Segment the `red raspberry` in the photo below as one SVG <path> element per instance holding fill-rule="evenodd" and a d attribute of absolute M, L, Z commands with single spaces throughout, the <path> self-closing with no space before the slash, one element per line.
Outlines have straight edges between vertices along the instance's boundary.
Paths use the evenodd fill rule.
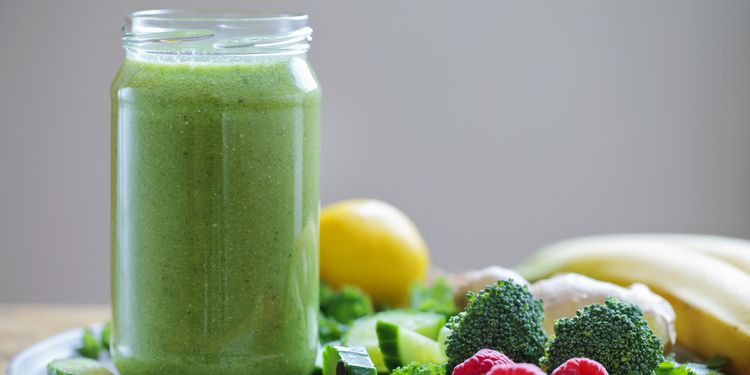
<path fill-rule="evenodd" d="M 553 371 L 551 375 L 608 375 L 607 371 L 599 362 L 586 358 L 574 358 L 568 360 Z"/>
<path fill-rule="evenodd" d="M 546 375 L 546 373 L 536 366 L 532 364 L 522 363 L 518 364 L 499 364 L 494 366 L 486 375 Z"/>
<path fill-rule="evenodd" d="M 494 365 L 501 364 L 513 364 L 513 361 L 503 354 L 490 349 L 480 349 L 477 353 L 454 368 L 452 374 L 455 375 L 485 375 Z"/>

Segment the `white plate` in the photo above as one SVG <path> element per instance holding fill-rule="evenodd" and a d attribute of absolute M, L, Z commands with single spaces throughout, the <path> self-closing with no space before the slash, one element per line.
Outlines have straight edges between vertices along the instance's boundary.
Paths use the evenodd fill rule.
<path fill-rule="evenodd" d="M 46 365 L 55 359 L 77 357 L 76 347 L 80 345 L 84 329 L 82 328 L 77 328 L 60 333 L 35 344 L 16 355 L 11 361 L 7 369 L 7 375 L 47 375 Z M 114 374 L 118 374 L 106 351 L 103 351 L 99 361 L 112 371 Z M 102 328 L 101 323 L 90 327 L 98 338 Z"/>

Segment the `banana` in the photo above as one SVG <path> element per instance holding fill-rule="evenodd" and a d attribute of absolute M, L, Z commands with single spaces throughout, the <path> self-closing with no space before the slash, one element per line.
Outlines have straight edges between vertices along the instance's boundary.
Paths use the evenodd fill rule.
<path fill-rule="evenodd" d="M 723 260 L 741 269 L 747 273 L 750 273 L 750 240 L 728 237 L 710 235 L 688 234 L 660 234 L 644 234 L 643 236 L 651 236 L 655 238 L 681 244 L 694 251 L 704 253 Z M 632 236 L 641 236 L 636 234 Z"/>
<path fill-rule="evenodd" d="M 685 248 L 695 252 L 700 252 L 721 259 L 741 269 L 747 273 L 750 273 L 750 240 L 712 235 L 692 234 L 662 233 L 631 233 L 627 234 L 614 234 L 593 236 L 580 238 L 581 240 L 586 239 L 606 240 L 610 242 L 610 246 L 627 246 L 628 241 L 649 239 L 654 240 L 660 240 L 685 246 Z"/>
<path fill-rule="evenodd" d="M 575 272 L 597 279 L 624 285 L 640 282 L 645 284 L 669 301 L 675 310 L 677 338 L 678 345 L 706 357 L 717 355 L 725 356 L 730 360 L 729 367 L 736 374 L 750 374 L 750 274 L 720 259 L 688 249 L 685 245 L 655 238 L 634 237 L 616 242 L 606 236 L 568 240 L 545 247 L 516 269 L 524 277 L 532 281 L 563 272 Z"/>

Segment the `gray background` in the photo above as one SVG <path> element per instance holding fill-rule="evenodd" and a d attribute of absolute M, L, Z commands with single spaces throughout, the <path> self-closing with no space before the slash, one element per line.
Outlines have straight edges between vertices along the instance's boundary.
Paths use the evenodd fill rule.
<path fill-rule="evenodd" d="M 259 2 L 213 1 L 213 7 L 290 9 L 309 13 L 315 32 L 311 58 L 324 89 L 324 121 L 322 163 L 322 203 L 350 197 L 377 197 L 396 204 L 414 218 L 430 245 L 435 263 L 450 271 L 492 263 L 510 266 L 541 245 L 562 238 L 594 233 L 650 230 L 700 232 L 750 237 L 750 1 L 530 1 L 445 2 L 421 1 Z M 120 29 L 126 12 L 147 8 L 206 6 L 206 1 L 1 1 L 0 13 L 0 302 L 107 302 L 109 297 L 109 84 L 121 60 Z"/>

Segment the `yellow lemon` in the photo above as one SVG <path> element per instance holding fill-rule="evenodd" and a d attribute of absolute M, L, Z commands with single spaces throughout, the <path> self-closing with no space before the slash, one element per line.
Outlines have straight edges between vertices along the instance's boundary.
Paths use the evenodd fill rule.
<path fill-rule="evenodd" d="M 383 303 L 393 306 L 403 306 L 408 302 L 409 290 L 414 281 L 424 281 L 429 265 L 429 255 L 427 246 L 415 225 L 404 213 L 391 205 L 381 201 L 368 199 L 345 200 L 326 207 L 321 211 L 320 230 L 320 265 L 321 279 L 335 288 L 345 285 L 355 285 L 369 293 L 375 303 Z"/>

